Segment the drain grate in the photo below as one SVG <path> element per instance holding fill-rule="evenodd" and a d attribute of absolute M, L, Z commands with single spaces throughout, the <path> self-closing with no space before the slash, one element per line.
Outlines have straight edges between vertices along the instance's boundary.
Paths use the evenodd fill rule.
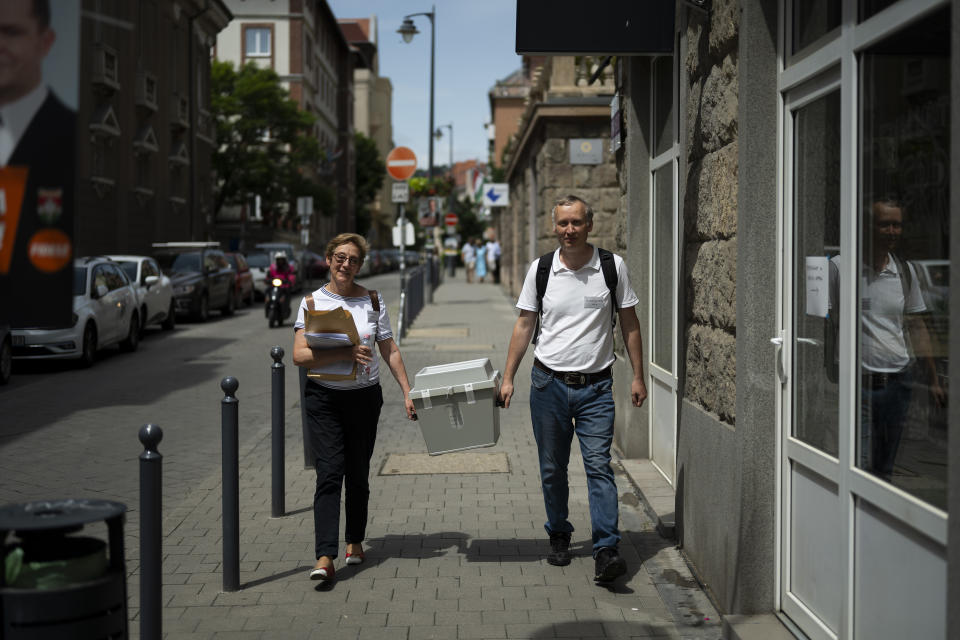
<path fill-rule="evenodd" d="M 506 453 L 490 453 L 457 452 L 434 456 L 424 453 L 396 453 L 388 455 L 381 468 L 379 475 L 454 474 L 509 473 L 509 462 Z"/>

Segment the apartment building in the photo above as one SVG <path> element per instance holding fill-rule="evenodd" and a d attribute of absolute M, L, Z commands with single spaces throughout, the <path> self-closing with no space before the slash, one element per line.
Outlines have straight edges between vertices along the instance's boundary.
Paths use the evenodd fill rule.
<path fill-rule="evenodd" d="M 353 73 L 350 49 L 328 4 L 323 0 L 225 0 L 234 18 L 217 37 L 215 55 L 218 60 L 230 61 L 239 66 L 249 63 L 273 69 L 300 108 L 316 116 L 315 135 L 326 155 L 326 160 L 315 172 L 315 178 L 332 189 L 337 197 L 334 211 L 314 211 L 309 222 L 309 244 L 315 248 L 321 248 L 327 239 L 338 232 L 351 231 L 355 228 L 354 214 Z M 292 234 L 291 240 L 298 242 L 303 236 L 294 228 L 273 229 L 274 234 Z M 237 218 L 244 215 L 256 223 L 256 207 L 252 202 L 248 211 L 233 212 Z"/>
<path fill-rule="evenodd" d="M 230 12 L 221 0 L 145 0 L 134 2 L 84 0 L 81 15 L 78 126 L 75 255 L 116 252 L 147 253 L 153 241 L 203 239 L 210 233 L 213 190 L 210 159 L 215 145 L 215 128 L 209 113 L 209 52 L 219 31 L 229 22 Z"/>
<path fill-rule="evenodd" d="M 368 18 L 340 18 L 338 22 L 351 50 L 354 69 L 354 129 L 375 141 L 381 160 L 385 161 L 387 155 L 394 146 L 392 124 L 392 82 L 379 74 L 378 23 L 376 15 Z M 392 202 L 390 181 L 386 177 L 376 200 L 370 205 L 371 223 L 368 238 L 374 247 L 382 248 L 391 246 L 391 227 L 395 224 L 396 206 Z"/>

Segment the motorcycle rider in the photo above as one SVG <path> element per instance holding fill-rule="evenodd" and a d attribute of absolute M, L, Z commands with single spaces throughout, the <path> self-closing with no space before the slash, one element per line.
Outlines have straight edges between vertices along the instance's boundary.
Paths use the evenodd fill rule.
<path fill-rule="evenodd" d="M 288 258 L 285 252 L 281 250 L 274 253 L 274 261 L 270 266 L 266 278 L 266 282 L 268 287 L 268 291 L 274 279 L 280 279 L 283 283 L 281 287 L 284 316 L 284 318 L 289 317 L 291 311 L 290 306 L 290 293 L 295 284 L 296 278 L 295 272 L 293 268 L 289 263 Z"/>

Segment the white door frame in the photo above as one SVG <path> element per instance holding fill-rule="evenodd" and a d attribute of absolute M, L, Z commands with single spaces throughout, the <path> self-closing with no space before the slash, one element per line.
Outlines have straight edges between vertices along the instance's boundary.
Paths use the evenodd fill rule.
<path fill-rule="evenodd" d="M 680 247 L 679 166 L 680 149 L 679 138 L 679 47 L 675 46 L 674 55 L 661 57 L 671 57 L 673 65 L 672 76 L 672 145 L 664 152 L 650 158 L 649 171 L 648 208 L 649 214 L 648 236 L 651 240 L 648 258 L 648 272 L 650 276 L 648 299 L 650 342 L 649 372 L 652 379 L 649 406 L 650 425 L 648 443 L 650 461 L 672 487 L 676 483 L 676 467 L 679 378 L 677 374 L 679 354 L 678 306 L 680 299 L 679 262 L 681 254 Z M 658 302 L 655 294 L 656 262 L 656 192 L 655 173 L 666 166 L 671 166 L 672 246 L 672 297 L 670 329 L 671 333 L 671 352 L 672 372 L 654 364 L 654 354 L 658 327 L 654 311 Z M 655 433 L 659 399 L 656 387 L 658 382 L 667 386 L 673 393 L 668 403 L 672 418 L 672 461 L 658 461 L 655 455 Z M 653 67 L 658 57 L 650 61 L 650 131 L 654 132 L 656 125 L 656 78 Z M 649 153 L 655 153 L 656 148 L 652 147 Z M 651 144 L 657 144 L 651 135 Z"/>
<path fill-rule="evenodd" d="M 780 175 L 779 204 L 777 319 L 783 346 L 779 351 L 783 369 L 788 375 L 777 398 L 777 457 L 779 465 L 777 495 L 777 607 L 801 627 L 812 638 L 854 638 L 854 520 L 857 499 L 865 500 L 897 522 L 945 548 L 947 544 L 947 513 L 856 467 L 856 444 L 859 407 L 857 344 L 857 290 L 849 287 L 842 291 L 839 342 L 839 458 L 834 458 L 792 437 L 792 337 L 793 199 L 793 110 L 839 87 L 841 94 L 841 192 L 840 241 L 842 254 L 858 256 L 859 164 L 858 52 L 949 3 L 945 0 L 902 0 L 861 23 L 856 22 L 856 1 L 844 1 L 841 24 L 831 39 L 816 50 L 785 66 L 791 26 L 791 0 L 780 0 L 779 57 L 780 124 L 779 141 Z M 795 462 L 836 483 L 842 512 L 842 563 L 845 573 L 840 626 L 835 636 L 805 605 L 789 592 L 791 464 Z M 842 260 L 841 281 L 858 282 L 858 260 Z"/>

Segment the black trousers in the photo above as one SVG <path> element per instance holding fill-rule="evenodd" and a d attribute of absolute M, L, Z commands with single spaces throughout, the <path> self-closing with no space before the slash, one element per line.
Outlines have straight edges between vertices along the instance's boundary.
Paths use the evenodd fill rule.
<path fill-rule="evenodd" d="M 314 501 L 315 541 L 316 557 L 327 556 L 337 558 L 341 489 L 345 484 L 345 542 L 350 543 L 363 542 L 368 515 L 370 462 L 376 439 L 377 425 L 383 401 L 380 384 L 356 390 L 328 389 L 311 381 L 307 383 L 305 390 L 305 406 L 317 479 Z"/>

